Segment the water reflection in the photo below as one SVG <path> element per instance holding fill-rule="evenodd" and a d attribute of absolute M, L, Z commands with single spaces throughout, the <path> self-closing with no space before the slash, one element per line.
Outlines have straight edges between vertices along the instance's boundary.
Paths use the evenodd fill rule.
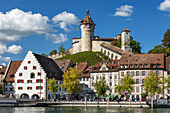
<path fill-rule="evenodd" d="M 159 113 L 163 113 L 170 112 L 170 108 L 156 108 L 152 109 L 148 108 L 121 108 L 105 107 L 98 107 L 100 108 L 94 107 L 0 107 L 0 113 L 156 113 L 154 112 Z"/>

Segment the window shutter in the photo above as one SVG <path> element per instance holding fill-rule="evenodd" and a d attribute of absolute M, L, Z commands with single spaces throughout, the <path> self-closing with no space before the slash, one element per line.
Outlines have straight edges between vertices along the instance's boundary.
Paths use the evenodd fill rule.
<path fill-rule="evenodd" d="M 31 82 L 32 84 L 32 79 Z"/>
<path fill-rule="evenodd" d="M 43 89 L 43 86 L 41 86 L 41 89 Z"/>
<path fill-rule="evenodd" d="M 21 87 L 21 90 L 23 90 L 23 87 Z"/>
<path fill-rule="evenodd" d="M 32 86 L 31 89 L 32 91 Z"/>
<path fill-rule="evenodd" d="M 38 79 L 36 79 L 36 83 L 38 83 Z"/>
<path fill-rule="evenodd" d="M 43 83 L 43 79 L 41 79 L 41 83 Z"/>
<path fill-rule="evenodd" d="M 19 83 L 19 80 L 17 80 L 17 83 Z"/>
<path fill-rule="evenodd" d="M 27 91 L 29 88 L 30 87 L 27 87 Z"/>
<path fill-rule="evenodd" d="M 24 80 L 22 80 L 22 83 L 24 83 Z"/>
<path fill-rule="evenodd" d="M 19 91 L 19 86 L 18 89 Z"/>
<path fill-rule="evenodd" d="M 38 88 L 38 86 L 36 86 L 36 91 Z"/>

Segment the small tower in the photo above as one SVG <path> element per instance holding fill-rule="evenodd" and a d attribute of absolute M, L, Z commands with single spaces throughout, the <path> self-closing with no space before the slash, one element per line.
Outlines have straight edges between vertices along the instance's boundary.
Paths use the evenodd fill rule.
<path fill-rule="evenodd" d="M 121 49 L 124 50 L 131 52 L 132 52 L 132 49 L 130 47 L 130 30 L 126 28 L 121 32 Z"/>
<path fill-rule="evenodd" d="M 92 44 L 91 40 L 93 36 L 94 38 L 94 33 L 95 25 L 93 21 L 90 16 L 89 11 L 90 10 L 87 10 L 87 14 L 84 19 L 79 22 L 81 22 L 80 27 L 81 25 L 81 40 L 82 42 L 81 51 L 91 51 L 92 49 Z"/>

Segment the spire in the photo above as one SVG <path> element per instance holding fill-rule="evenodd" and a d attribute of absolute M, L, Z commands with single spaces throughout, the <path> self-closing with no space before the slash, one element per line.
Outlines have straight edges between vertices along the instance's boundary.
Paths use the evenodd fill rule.
<path fill-rule="evenodd" d="M 88 24 L 95 25 L 93 21 L 90 16 L 89 11 L 89 9 L 87 9 L 87 13 L 84 19 L 80 21 L 82 23 L 80 25 L 84 24 Z"/>

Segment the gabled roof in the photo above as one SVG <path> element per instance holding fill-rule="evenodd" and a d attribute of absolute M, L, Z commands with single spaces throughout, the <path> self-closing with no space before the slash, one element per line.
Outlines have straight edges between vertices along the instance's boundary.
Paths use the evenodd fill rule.
<path fill-rule="evenodd" d="M 120 65 L 126 65 L 128 66 L 129 64 L 133 64 L 131 65 L 135 64 L 139 65 L 140 63 L 141 65 L 145 64 L 147 65 L 146 68 L 156 68 L 156 65 L 159 65 L 159 68 L 164 68 L 164 54 L 134 54 L 132 55 L 122 55 L 121 59 L 120 60 Z M 137 67 L 138 69 L 138 66 Z"/>
<path fill-rule="evenodd" d="M 102 46 L 108 49 L 121 55 L 128 54 L 134 54 L 132 53 L 121 49 L 121 48 L 114 46 L 110 44 L 104 43 L 104 42 L 100 44 Z"/>
<path fill-rule="evenodd" d="M 8 67 L 7 66 L 7 70 L 5 76 L 5 81 L 8 82 L 14 82 L 14 80 L 15 74 L 22 62 L 23 61 L 11 61 Z"/>
<path fill-rule="evenodd" d="M 130 30 L 126 28 L 121 32 L 126 31 L 130 32 Z"/>
<path fill-rule="evenodd" d="M 119 64 L 120 60 L 103 60 L 99 62 L 94 66 L 90 66 L 84 71 L 95 72 L 105 72 L 108 71 L 106 72 L 114 71 L 118 71 L 119 67 L 120 67 Z M 109 70 L 101 70 L 101 68 L 104 63 L 108 69 Z"/>
<path fill-rule="evenodd" d="M 63 72 L 67 72 L 66 71 L 69 67 L 69 66 L 72 61 L 70 59 L 68 60 L 54 60 L 56 64 L 57 62 L 57 64 Z"/>
<path fill-rule="evenodd" d="M 45 56 L 40 55 L 33 53 L 36 58 L 46 73 L 48 78 L 54 78 L 58 80 L 62 80 L 62 76 L 63 72 L 54 61 L 53 59 L 45 57 Z"/>
<path fill-rule="evenodd" d="M 77 64 L 76 69 L 82 72 L 84 72 L 84 71 L 90 64 L 87 62 L 83 62 L 76 64 L 76 66 Z"/>
<path fill-rule="evenodd" d="M 80 25 L 84 24 L 88 24 L 95 25 L 93 21 L 90 16 L 89 11 L 88 9 L 87 14 L 84 19 L 80 21 L 82 23 Z"/>

